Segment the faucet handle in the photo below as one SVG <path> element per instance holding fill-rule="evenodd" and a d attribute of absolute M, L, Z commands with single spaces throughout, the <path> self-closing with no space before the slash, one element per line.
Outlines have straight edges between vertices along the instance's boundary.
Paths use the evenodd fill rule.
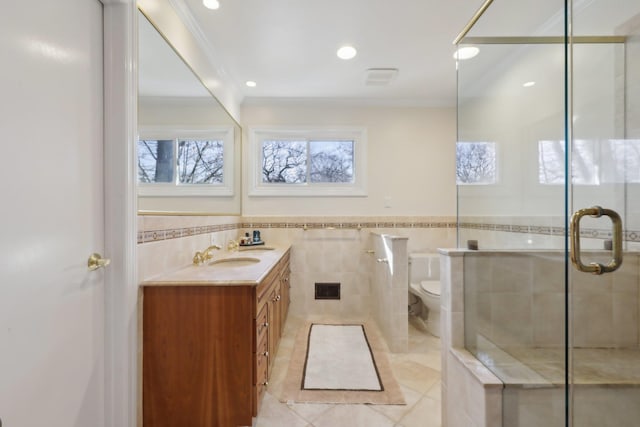
<path fill-rule="evenodd" d="M 204 262 L 205 261 L 203 253 L 199 251 L 197 251 L 194 256 L 193 259 L 193 263 L 194 265 L 198 265 Z"/>
<path fill-rule="evenodd" d="M 228 242 L 227 249 L 229 251 L 234 251 L 238 249 L 239 248 L 239 244 L 235 239 L 234 241 L 233 239 Z"/>

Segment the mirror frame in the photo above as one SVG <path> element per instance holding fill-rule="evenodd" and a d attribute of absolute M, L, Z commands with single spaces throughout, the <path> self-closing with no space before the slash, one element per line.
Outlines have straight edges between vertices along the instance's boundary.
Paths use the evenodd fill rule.
<path fill-rule="evenodd" d="M 225 106 L 205 83 L 192 66 L 170 40 L 143 8 L 138 3 L 137 8 L 137 19 L 142 18 L 146 19 L 168 46 L 202 86 L 209 94 L 213 100 L 229 119 L 229 125 L 234 128 L 233 145 L 232 149 L 234 153 L 233 165 L 230 170 L 233 175 L 233 196 L 194 196 L 188 195 L 182 196 L 167 196 L 165 197 L 176 198 L 187 197 L 192 198 L 209 197 L 222 199 L 231 197 L 236 200 L 237 208 L 234 207 L 234 212 L 227 212 L 187 210 L 161 210 L 141 209 L 137 208 L 137 215 L 142 216 L 242 216 L 243 185 L 242 180 L 243 175 L 242 170 L 243 146 L 242 141 L 243 135 L 243 131 L 242 127 Z M 139 36 L 137 37 L 138 51 L 137 57 L 138 61 L 137 74 L 139 80 L 140 46 Z M 137 178 L 135 183 L 136 193 L 136 203 L 139 199 Z M 139 111 L 138 101 L 140 96 L 138 87 L 136 93 L 136 104 Z M 138 119 L 135 126 L 137 135 L 141 126 Z M 137 145 L 132 149 L 137 150 Z M 135 176 L 137 177 L 137 167 Z"/>

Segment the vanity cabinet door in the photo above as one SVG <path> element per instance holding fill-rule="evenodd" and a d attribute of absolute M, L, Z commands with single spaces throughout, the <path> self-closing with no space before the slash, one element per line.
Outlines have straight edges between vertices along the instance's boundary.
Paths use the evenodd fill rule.
<path fill-rule="evenodd" d="M 254 338 L 255 294 L 253 288 L 246 286 L 151 286 L 143 288 L 143 427 L 210 426 L 227 427 L 252 424 L 252 403 L 254 387 Z"/>
<path fill-rule="evenodd" d="M 281 308 L 281 330 L 280 332 L 282 336 L 284 327 L 288 313 L 290 304 L 290 269 L 289 267 L 288 256 L 286 260 L 287 261 L 283 267 L 281 274 L 280 291 L 281 298 L 280 302 Z"/>
<path fill-rule="evenodd" d="M 268 312 L 269 322 L 268 335 L 270 359 L 269 368 L 269 375 L 270 375 L 273 362 L 275 360 L 275 356 L 278 347 L 280 335 L 280 325 L 281 321 L 280 316 L 280 285 L 278 280 L 276 280 L 272 287 L 268 304 Z"/>

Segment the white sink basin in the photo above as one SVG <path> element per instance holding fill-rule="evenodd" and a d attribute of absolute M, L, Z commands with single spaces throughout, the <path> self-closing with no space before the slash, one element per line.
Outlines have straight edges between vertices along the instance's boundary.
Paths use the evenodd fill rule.
<path fill-rule="evenodd" d="M 213 260 L 207 264 L 211 266 L 224 267 L 239 267 L 251 265 L 260 262 L 260 258 L 250 257 L 235 257 L 231 258 L 224 258 Z"/>

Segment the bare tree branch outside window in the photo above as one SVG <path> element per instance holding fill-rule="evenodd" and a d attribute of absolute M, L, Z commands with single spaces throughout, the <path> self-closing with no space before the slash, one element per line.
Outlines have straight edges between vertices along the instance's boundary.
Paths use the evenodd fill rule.
<path fill-rule="evenodd" d="M 456 172 L 457 184 L 494 184 L 496 181 L 496 156 L 495 143 L 491 142 L 458 142 L 456 145 Z"/>
<path fill-rule="evenodd" d="M 311 182 L 324 183 L 353 183 L 353 171 L 354 141 L 310 141 L 309 145 L 310 149 L 310 164 L 311 162 L 310 174 Z"/>
<path fill-rule="evenodd" d="M 178 184 L 222 184 L 224 167 L 224 141 L 218 140 L 189 140 L 185 139 L 178 142 L 178 149 L 176 154 L 176 140 L 138 140 L 138 183 L 176 183 L 176 172 Z"/>
<path fill-rule="evenodd" d="M 354 171 L 354 141 L 327 141 L 319 140 L 307 141 L 266 140 L 262 142 L 262 183 L 353 183 Z"/>
<path fill-rule="evenodd" d="M 306 141 L 266 140 L 262 142 L 262 182 L 269 183 L 305 183 L 307 179 L 307 154 Z"/>
<path fill-rule="evenodd" d="M 178 144 L 178 176 L 180 184 L 218 184 L 223 183 L 224 149 L 224 145 L 223 141 L 217 140 L 180 140 Z"/>
<path fill-rule="evenodd" d="M 169 183 L 173 181 L 174 166 L 173 155 L 174 140 L 138 140 L 138 182 L 143 183 Z"/>

